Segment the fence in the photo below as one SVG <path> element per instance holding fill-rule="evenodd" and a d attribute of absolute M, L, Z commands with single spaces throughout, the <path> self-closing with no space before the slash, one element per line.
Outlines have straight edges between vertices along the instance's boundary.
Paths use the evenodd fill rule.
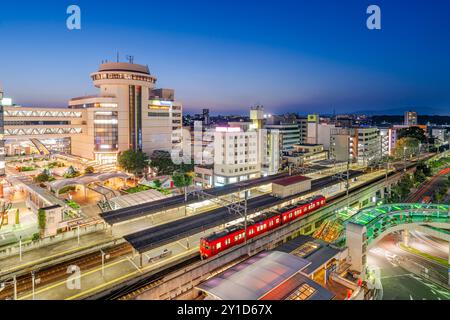
<path fill-rule="evenodd" d="M 21 248 L 17 243 L 11 246 L 4 248 L 0 252 L 0 259 L 11 256 L 19 254 L 21 249 L 23 253 L 27 251 L 39 248 L 74 238 L 91 233 L 106 230 L 107 225 L 103 222 L 95 224 L 78 228 L 80 229 L 75 229 L 42 239 L 35 241 L 31 241 L 23 242 Z"/>

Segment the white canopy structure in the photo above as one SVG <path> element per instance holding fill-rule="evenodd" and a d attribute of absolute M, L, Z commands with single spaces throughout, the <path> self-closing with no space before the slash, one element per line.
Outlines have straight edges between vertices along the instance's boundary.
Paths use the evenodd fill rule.
<path fill-rule="evenodd" d="M 225 300 L 256 300 L 260 299 L 275 288 L 295 275 L 310 264 L 310 262 L 302 258 L 287 253 L 276 251 L 271 251 L 258 254 L 230 268 L 196 287 L 216 299 Z"/>

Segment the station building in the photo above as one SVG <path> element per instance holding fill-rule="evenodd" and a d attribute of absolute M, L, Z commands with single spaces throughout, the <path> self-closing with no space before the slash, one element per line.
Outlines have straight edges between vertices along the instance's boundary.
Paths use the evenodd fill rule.
<path fill-rule="evenodd" d="M 5 150 L 8 155 L 27 154 L 35 148 L 41 153 L 47 153 L 51 150 L 74 155 L 85 159 L 94 160 L 100 164 L 116 163 L 118 153 L 130 149 L 141 150 L 149 155 L 156 150 L 172 151 L 181 148 L 182 105 L 174 99 L 174 89 L 155 89 L 156 77 L 151 74 L 147 66 L 123 62 L 107 62 L 101 64 L 98 70 L 90 75 L 94 85 L 99 89 L 99 94 L 74 98 L 69 101 L 68 108 L 30 108 L 11 105 L 3 106 Z M 28 144 L 28 148 L 24 145 L 25 140 Z"/>

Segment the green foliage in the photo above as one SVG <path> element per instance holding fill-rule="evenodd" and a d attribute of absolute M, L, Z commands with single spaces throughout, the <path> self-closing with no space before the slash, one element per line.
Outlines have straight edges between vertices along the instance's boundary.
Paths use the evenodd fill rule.
<path fill-rule="evenodd" d="M 35 169 L 35 167 L 29 166 L 21 166 L 23 167 L 18 167 L 18 171 L 21 172 L 25 172 L 34 171 Z"/>
<path fill-rule="evenodd" d="M 40 237 L 39 233 L 34 233 L 32 237 L 32 241 L 36 241 L 40 239 Z"/>
<path fill-rule="evenodd" d="M 69 200 L 71 201 L 66 201 L 67 205 L 76 210 L 80 209 L 80 205 L 78 205 L 75 201 Z"/>
<path fill-rule="evenodd" d="M 59 194 L 63 194 L 71 191 L 75 191 L 76 189 L 76 187 L 74 186 L 68 186 L 64 187 L 59 190 Z"/>
<path fill-rule="evenodd" d="M 43 172 L 39 174 L 35 177 L 35 181 L 41 183 L 50 181 L 51 178 L 52 177 L 45 172 Z"/>
<path fill-rule="evenodd" d="M 132 194 L 133 193 L 137 193 L 143 191 L 145 191 L 151 189 L 151 188 L 145 185 L 137 185 L 137 186 L 126 189 L 125 192 Z"/>
<path fill-rule="evenodd" d="M 18 225 L 20 224 L 20 214 L 19 209 L 17 209 L 15 215 L 15 224 Z"/>
<path fill-rule="evenodd" d="M 395 155 L 399 158 L 409 157 L 410 156 L 417 153 L 418 152 L 419 144 L 419 140 L 415 138 L 409 137 L 405 137 L 397 140 L 395 151 Z"/>
<path fill-rule="evenodd" d="M 65 178 L 72 178 L 77 177 L 81 175 L 79 171 L 78 171 L 72 166 L 70 166 L 67 170 L 64 175 Z"/>
<path fill-rule="evenodd" d="M 450 157 L 442 157 L 442 158 L 435 160 L 430 160 L 429 163 L 430 167 L 435 169 L 440 168 L 445 166 L 450 165 Z"/>
<path fill-rule="evenodd" d="M 156 170 L 158 175 L 168 175 L 173 173 L 176 167 L 172 160 L 169 152 L 163 151 L 157 151 L 153 152 L 150 158 L 150 166 Z"/>
<path fill-rule="evenodd" d="M 42 233 L 45 229 L 46 225 L 46 214 L 45 210 L 41 209 L 39 209 L 38 212 L 38 226 Z"/>
<path fill-rule="evenodd" d="M 154 181 L 153 179 L 153 184 L 156 188 L 160 188 L 162 184 L 160 180 L 159 179 L 155 179 Z"/>
<path fill-rule="evenodd" d="M 92 174 L 96 171 L 95 170 L 93 166 L 89 166 L 85 168 L 84 173 L 87 174 Z"/>
<path fill-rule="evenodd" d="M 439 189 L 434 192 L 433 196 L 436 203 L 441 203 L 446 199 L 448 191 L 448 184 L 442 185 Z"/>
<path fill-rule="evenodd" d="M 427 140 L 424 130 L 421 129 L 421 128 L 414 126 L 411 127 L 403 128 L 399 130 L 397 135 L 398 139 L 407 138 L 412 138 L 424 144 Z"/>
<path fill-rule="evenodd" d="M 119 154 L 118 161 L 119 165 L 126 171 L 137 175 L 142 173 L 146 167 L 148 162 L 148 157 L 143 151 L 130 149 Z"/>
<path fill-rule="evenodd" d="M 171 177 L 174 183 L 175 187 L 180 188 L 180 189 L 186 187 L 187 187 L 192 184 L 193 180 L 193 178 L 191 174 L 185 172 L 177 171 L 171 176 Z"/>

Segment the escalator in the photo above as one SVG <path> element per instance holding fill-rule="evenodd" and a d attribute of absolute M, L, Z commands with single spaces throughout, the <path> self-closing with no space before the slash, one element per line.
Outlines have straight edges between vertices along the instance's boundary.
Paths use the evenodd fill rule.
<path fill-rule="evenodd" d="M 40 140 L 35 138 L 31 138 L 30 141 L 34 145 L 41 155 L 49 155 L 50 153 L 50 152 Z"/>

